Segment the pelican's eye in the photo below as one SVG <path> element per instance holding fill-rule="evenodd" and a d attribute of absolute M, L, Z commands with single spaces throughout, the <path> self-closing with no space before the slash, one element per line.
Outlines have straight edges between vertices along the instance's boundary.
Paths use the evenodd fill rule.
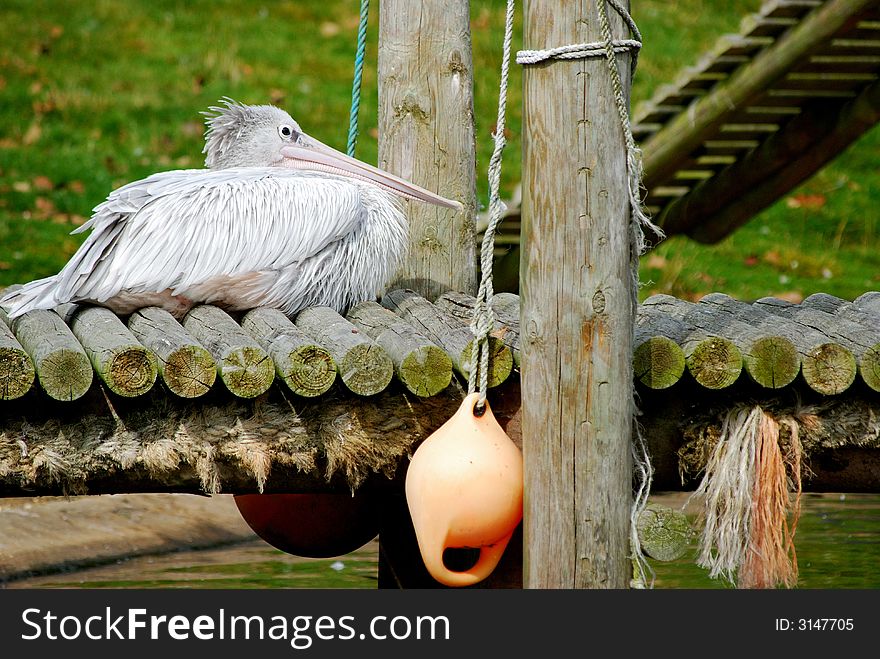
<path fill-rule="evenodd" d="M 281 137 L 286 141 L 290 141 L 293 137 L 295 132 L 291 126 L 287 125 L 281 125 L 278 130 Z"/>

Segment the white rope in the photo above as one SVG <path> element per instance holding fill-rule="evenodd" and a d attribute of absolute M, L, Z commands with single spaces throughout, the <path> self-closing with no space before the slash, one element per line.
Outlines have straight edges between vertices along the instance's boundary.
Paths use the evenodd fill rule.
<path fill-rule="evenodd" d="M 523 65 L 529 65 L 552 59 L 579 59 L 592 57 L 605 56 L 606 53 L 604 43 L 585 43 L 565 46 L 544 50 L 522 50 L 517 52 L 516 63 Z M 639 50 L 643 44 L 639 41 L 627 38 L 627 40 L 614 40 L 612 44 L 615 53 L 621 53 Z"/>
<path fill-rule="evenodd" d="M 500 198 L 500 181 L 502 158 L 502 153 L 506 143 L 505 135 L 506 105 L 515 4 L 515 0 L 507 0 L 507 4 L 497 119 L 494 140 L 494 147 L 488 170 L 489 188 L 489 219 L 481 246 L 481 281 L 478 291 L 471 328 L 476 338 L 473 344 L 469 377 L 469 393 L 479 392 L 479 399 L 475 407 L 477 411 L 485 408 L 486 393 L 488 386 L 489 334 L 494 328 L 494 312 L 491 306 L 491 300 L 493 296 L 493 281 L 492 277 L 494 244 L 495 233 L 504 213 L 504 205 Z"/>

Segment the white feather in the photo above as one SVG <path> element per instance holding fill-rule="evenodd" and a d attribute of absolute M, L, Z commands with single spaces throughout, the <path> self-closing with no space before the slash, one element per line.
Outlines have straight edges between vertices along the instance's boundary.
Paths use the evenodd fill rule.
<path fill-rule="evenodd" d="M 114 307 L 114 300 L 137 298 L 138 294 L 169 293 L 191 303 L 213 302 L 235 310 L 270 304 L 292 314 L 308 305 L 327 305 L 342 311 L 361 300 L 373 298 L 395 269 L 406 241 L 406 221 L 394 198 L 375 186 L 336 176 L 271 167 L 243 167 L 218 170 L 177 170 L 157 174 L 115 190 L 95 211 L 91 219 L 75 232 L 91 229 L 91 234 L 58 275 L 30 283 L 0 300 L 13 318 L 33 309 L 51 308 L 67 302 L 87 301 Z M 179 310 L 180 300 L 168 302 Z"/>

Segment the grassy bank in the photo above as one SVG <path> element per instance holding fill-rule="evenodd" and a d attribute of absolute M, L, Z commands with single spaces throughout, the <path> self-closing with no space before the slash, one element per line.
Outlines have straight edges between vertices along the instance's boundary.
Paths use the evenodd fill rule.
<path fill-rule="evenodd" d="M 313 135 L 341 149 L 346 141 L 358 4 L 355 0 L 303 0 L 271 3 L 204 0 L 177 2 L 7 0 L 0 7 L 0 21 L 6 38 L 0 41 L 0 286 L 56 273 L 83 239 L 68 235 L 113 188 L 158 170 L 201 166 L 202 127 L 199 112 L 224 95 L 252 103 L 274 102 L 286 108 Z M 644 295 L 661 291 L 692 298 L 716 289 L 747 299 L 775 293 L 794 298 L 820 290 L 850 298 L 879 285 L 873 255 L 880 186 L 877 173 L 880 132 L 875 129 L 828 169 L 719 245 L 706 247 L 675 237 L 643 258 Z M 735 30 L 741 17 L 759 6 L 759 0 L 638 0 L 633 11 L 646 40 L 633 90 L 633 102 L 646 98 L 657 85 L 672 79 L 679 68 L 693 62 L 720 34 Z M 485 199 L 485 169 L 491 152 L 504 5 L 496 0 L 472 0 L 479 189 Z M 375 163 L 377 98 L 376 73 L 378 3 L 374 1 L 365 72 L 358 157 Z M 520 72 L 515 66 L 510 95 L 509 140 L 503 175 L 504 190 L 510 194 L 520 176 Z"/>

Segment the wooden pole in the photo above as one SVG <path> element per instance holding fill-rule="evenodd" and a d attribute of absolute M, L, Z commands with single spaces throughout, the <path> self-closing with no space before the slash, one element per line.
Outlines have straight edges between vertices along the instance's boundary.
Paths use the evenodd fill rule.
<path fill-rule="evenodd" d="M 557 60 L 524 68 L 524 124 L 521 284 L 522 374 L 522 430 L 525 467 L 524 534 L 524 586 L 532 588 L 624 588 L 633 572 L 629 557 L 629 519 L 632 500 L 631 428 L 633 416 L 632 335 L 633 328 L 626 149 L 605 58 Z M 593 2 L 561 2 L 557 0 L 526 0 L 524 48 L 540 49 L 601 40 L 598 12 Z M 617 56 L 625 90 L 630 90 L 629 56 Z M 608 8 L 614 38 L 625 38 L 620 19 Z"/>
<path fill-rule="evenodd" d="M 408 258 L 388 288 L 411 288 L 431 301 L 449 289 L 471 293 L 476 292 L 475 227 L 476 199 L 472 64 L 468 0 L 381 0 L 378 65 L 379 89 L 379 166 L 449 198 L 460 201 L 465 207 L 460 212 L 418 202 L 407 202 L 405 212 L 411 222 Z"/>

